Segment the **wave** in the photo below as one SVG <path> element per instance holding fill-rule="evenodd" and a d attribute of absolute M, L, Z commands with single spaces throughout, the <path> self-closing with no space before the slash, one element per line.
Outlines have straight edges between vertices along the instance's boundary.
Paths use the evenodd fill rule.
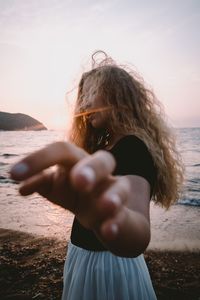
<path fill-rule="evenodd" d="M 9 164 L 8 163 L 0 162 L 0 166 L 4 166 Z"/>
<path fill-rule="evenodd" d="M 1 156 L 2 156 L 6 158 L 8 157 L 19 156 L 18 154 L 6 153 L 0 155 Z"/>
<path fill-rule="evenodd" d="M 4 184 L 6 183 L 19 184 L 17 183 L 19 182 L 14 180 L 1 175 L 0 178 L 0 183 Z"/>
<path fill-rule="evenodd" d="M 179 201 L 178 199 L 178 204 L 191 206 L 195 206 L 199 207 L 200 205 L 200 199 L 180 199 Z"/>
<path fill-rule="evenodd" d="M 194 179 L 189 179 L 188 182 L 191 183 L 195 183 L 193 184 L 200 183 L 200 178 L 192 178 Z"/>
<path fill-rule="evenodd" d="M 196 188 L 190 187 L 186 190 L 189 192 L 198 193 L 200 192 L 200 188 L 198 187 Z"/>

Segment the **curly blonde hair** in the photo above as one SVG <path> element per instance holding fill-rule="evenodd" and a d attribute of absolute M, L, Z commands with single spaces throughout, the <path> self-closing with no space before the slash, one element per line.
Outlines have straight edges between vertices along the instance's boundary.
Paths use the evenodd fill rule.
<path fill-rule="evenodd" d="M 171 129 L 167 126 L 162 106 L 150 89 L 146 88 L 145 84 L 141 77 L 131 70 L 126 71 L 127 67 L 118 65 L 109 57 L 105 53 L 101 51 L 106 57 L 98 63 L 94 58 L 100 51 L 93 53 L 92 60 L 92 67 L 90 71 L 83 74 L 78 87 L 78 91 L 75 109 L 75 115 L 70 134 L 70 140 L 90 153 L 97 151 L 98 140 L 105 134 L 100 130 L 94 129 L 87 121 L 85 114 L 83 102 L 83 85 L 85 80 L 89 78 L 94 81 L 98 92 L 103 98 L 106 105 L 113 108 L 110 113 L 111 127 L 112 132 L 124 135 L 133 134 L 142 140 L 148 148 L 152 156 L 157 172 L 157 176 L 152 197 L 155 202 L 168 209 L 179 198 L 183 179 L 183 166 L 181 158 L 176 148 L 176 144 L 175 137 L 172 133 Z"/>

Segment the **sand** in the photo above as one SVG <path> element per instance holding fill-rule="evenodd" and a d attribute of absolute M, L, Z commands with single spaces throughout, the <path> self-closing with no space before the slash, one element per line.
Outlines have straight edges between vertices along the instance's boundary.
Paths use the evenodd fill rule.
<path fill-rule="evenodd" d="M 45 299 L 60 299 L 62 291 L 62 274 L 64 262 L 66 255 L 66 243 L 63 241 L 44 238 L 16 231 L 0 229 L 0 259 L 1 263 L 0 274 L 0 300 L 11 299 L 38 299 L 42 300 Z M 200 299 L 200 257 L 199 252 L 192 253 L 183 251 L 179 252 L 175 251 L 145 251 L 145 258 L 149 269 L 153 284 L 158 300 L 195 300 Z"/>
<path fill-rule="evenodd" d="M 17 194 L 17 186 L 13 189 L 8 189 L 5 185 L 0 188 L 0 266 L 0 299 L 42 299 L 60 299 L 62 290 L 62 274 L 64 262 L 66 255 L 66 249 L 67 241 L 69 240 L 73 215 L 67 211 L 52 204 L 37 195 L 32 195 L 31 197 L 23 198 Z M 200 300 L 200 208 L 180 205 L 172 206 L 170 210 L 166 211 L 152 204 L 151 205 L 151 226 L 152 230 L 151 241 L 145 253 L 145 257 L 148 265 L 156 293 L 159 300 L 180 300 Z"/>

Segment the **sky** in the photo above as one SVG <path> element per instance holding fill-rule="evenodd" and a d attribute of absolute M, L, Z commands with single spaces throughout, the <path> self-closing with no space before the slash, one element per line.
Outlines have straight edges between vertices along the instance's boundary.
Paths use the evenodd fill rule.
<path fill-rule="evenodd" d="M 69 0 L 0 0 L 0 111 L 25 113 L 39 120 L 50 129 L 66 128 L 70 119 L 71 105 L 74 99 L 73 92 L 66 97 L 66 93 L 77 86 L 82 72 L 88 70 L 91 54 L 96 50 L 103 50 L 119 63 L 131 65 L 142 77 L 163 104 L 169 123 L 176 127 L 200 127 L 200 0 L 139 0 L 82 0 L 77 1 Z"/>

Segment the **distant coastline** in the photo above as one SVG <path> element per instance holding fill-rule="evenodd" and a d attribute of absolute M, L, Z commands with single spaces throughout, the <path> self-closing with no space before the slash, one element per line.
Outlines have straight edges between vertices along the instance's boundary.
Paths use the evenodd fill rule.
<path fill-rule="evenodd" d="M 0 130 L 7 131 L 20 131 L 18 130 L 27 131 L 34 131 L 47 130 L 47 129 L 42 123 L 28 115 L 20 113 L 15 113 L 1 112 L 0 110 Z"/>

